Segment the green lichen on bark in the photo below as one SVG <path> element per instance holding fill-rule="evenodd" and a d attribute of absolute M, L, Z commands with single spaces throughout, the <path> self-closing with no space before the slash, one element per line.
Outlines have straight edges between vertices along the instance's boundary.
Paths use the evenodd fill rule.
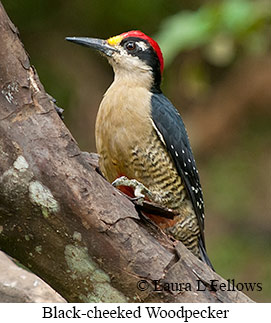
<path fill-rule="evenodd" d="M 127 302 L 126 297 L 122 294 L 110 284 L 110 279 L 109 275 L 99 268 L 89 255 L 87 247 L 81 247 L 74 245 L 67 245 L 65 248 L 65 259 L 72 276 L 74 280 L 78 279 L 85 284 L 85 293 L 80 295 L 80 299 L 85 302 Z"/>
<path fill-rule="evenodd" d="M 28 191 L 29 183 L 34 176 L 32 172 L 29 170 L 29 166 L 27 162 L 23 156 L 19 155 L 11 167 L 6 170 L 0 177 L 0 182 L 1 194 L 9 198 L 7 200 L 16 200 L 13 202 L 16 202 L 20 196 L 25 195 Z"/>
<path fill-rule="evenodd" d="M 42 213 L 45 218 L 48 218 L 50 214 L 57 213 L 59 210 L 59 205 L 57 201 L 54 197 L 49 188 L 48 188 L 38 181 L 31 181 L 29 185 L 29 193 L 30 201 L 35 205 L 39 206 L 41 209 Z"/>

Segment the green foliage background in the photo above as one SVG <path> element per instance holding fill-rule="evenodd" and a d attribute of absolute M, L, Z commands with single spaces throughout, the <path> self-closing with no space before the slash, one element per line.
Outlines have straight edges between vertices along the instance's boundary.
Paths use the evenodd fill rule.
<path fill-rule="evenodd" d="M 224 0 L 220 1 L 148 0 L 127 1 L 83 0 L 73 1 L 53 0 L 2 0 L 3 4 L 11 19 L 18 28 L 23 42 L 46 89 L 65 110 L 65 122 L 83 150 L 95 151 L 94 127 L 97 110 L 103 94 L 112 80 L 112 71 L 105 61 L 87 49 L 74 46 L 64 41 L 65 36 L 88 36 L 105 38 L 132 29 L 140 29 L 158 40 L 164 54 L 166 66 L 163 83 L 164 92 L 180 110 L 186 123 L 200 172 L 206 207 L 206 236 L 208 252 L 217 272 L 226 278 L 241 282 L 262 283 L 263 290 L 246 293 L 256 301 L 271 302 L 271 165 L 271 98 L 269 94 L 271 81 L 262 71 L 271 71 L 270 53 L 271 31 L 271 5 L 269 0 Z M 233 104 L 235 110 L 225 127 L 207 140 L 202 140 L 214 127 L 226 118 Z M 209 109 L 214 101 L 222 103 L 215 105 L 215 109 Z M 233 91 L 240 88 L 240 96 Z M 249 72 L 254 65 L 253 76 Z"/>

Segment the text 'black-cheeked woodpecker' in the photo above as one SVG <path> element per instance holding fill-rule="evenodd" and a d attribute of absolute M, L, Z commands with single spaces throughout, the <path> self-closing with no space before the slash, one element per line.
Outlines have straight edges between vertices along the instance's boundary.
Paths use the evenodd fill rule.
<path fill-rule="evenodd" d="M 155 215 L 148 215 L 154 222 L 168 234 L 179 240 L 199 258 L 212 267 L 206 252 L 204 234 L 204 206 L 201 186 L 197 169 L 185 127 L 180 115 L 174 106 L 162 93 L 160 86 L 164 66 L 162 53 L 157 43 L 139 30 L 123 33 L 105 40 L 83 37 L 68 37 L 66 40 L 98 50 L 105 55 L 112 66 L 115 74 L 114 81 L 104 95 L 97 115 L 95 132 L 97 151 L 100 156 L 99 164 L 101 171 L 108 181 L 127 192 L 127 188 L 133 188 L 133 196 L 146 198 L 162 206 L 176 211 L 176 215 L 173 219 L 169 219 Z"/>

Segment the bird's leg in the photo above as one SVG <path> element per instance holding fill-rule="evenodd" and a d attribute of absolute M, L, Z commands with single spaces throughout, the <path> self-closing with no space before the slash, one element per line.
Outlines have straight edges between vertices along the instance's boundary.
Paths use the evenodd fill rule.
<path fill-rule="evenodd" d="M 146 197 L 150 200 L 154 200 L 153 194 L 152 194 L 150 190 L 143 185 L 143 184 L 138 181 L 134 179 L 129 179 L 125 176 L 121 176 L 111 183 L 115 187 L 121 186 L 125 186 L 130 187 L 134 189 L 135 201 L 136 199 L 139 203 L 143 203 L 143 202 Z"/>

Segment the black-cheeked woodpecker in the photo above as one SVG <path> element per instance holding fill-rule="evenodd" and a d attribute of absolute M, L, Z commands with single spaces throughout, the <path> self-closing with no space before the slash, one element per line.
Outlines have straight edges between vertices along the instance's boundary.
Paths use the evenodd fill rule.
<path fill-rule="evenodd" d="M 104 96 L 97 115 L 95 132 L 97 151 L 100 156 L 99 163 L 101 171 L 105 178 L 116 186 L 133 188 L 134 197 L 144 197 L 174 211 L 178 214 L 172 219 L 149 215 L 151 219 L 167 233 L 179 240 L 199 258 L 213 268 L 206 252 L 204 234 L 204 206 L 201 186 L 197 169 L 185 127 L 180 115 L 174 106 L 163 94 L 160 87 L 164 64 L 161 50 L 155 41 L 140 31 L 130 31 L 105 40 L 83 37 L 68 37 L 66 40 L 98 50 L 105 55 L 112 66 L 115 74 L 114 80 Z"/>

